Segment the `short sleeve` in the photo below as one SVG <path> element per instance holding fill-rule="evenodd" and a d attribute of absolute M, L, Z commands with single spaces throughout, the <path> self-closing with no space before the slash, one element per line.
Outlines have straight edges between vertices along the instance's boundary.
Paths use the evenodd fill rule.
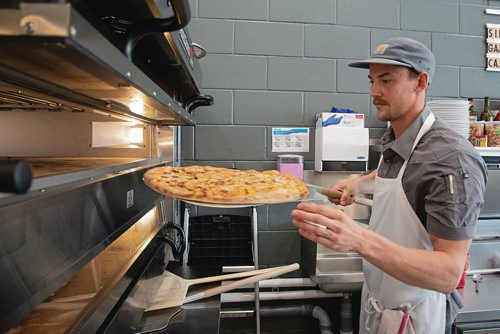
<path fill-rule="evenodd" d="M 473 238 L 476 224 L 483 203 L 486 183 L 486 167 L 481 157 L 459 151 L 455 151 L 443 156 L 431 165 L 433 177 L 425 199 L 425 209 L 427 216 L 427 231 L 437 237 L 450 240 L 464 240 Z"/>

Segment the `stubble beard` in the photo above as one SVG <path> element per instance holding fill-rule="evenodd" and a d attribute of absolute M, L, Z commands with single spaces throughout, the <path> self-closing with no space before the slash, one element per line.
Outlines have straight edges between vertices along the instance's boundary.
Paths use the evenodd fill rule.
<path fill-rule="evenodd" d="M 390 110 L 389 106 L 384 104 L 385 105 L 375 105 L 375 106 L 377 110 L 377 118 L 381 121 L 385 122 L 390 121 L 393 119 L 392 114 Z"/>

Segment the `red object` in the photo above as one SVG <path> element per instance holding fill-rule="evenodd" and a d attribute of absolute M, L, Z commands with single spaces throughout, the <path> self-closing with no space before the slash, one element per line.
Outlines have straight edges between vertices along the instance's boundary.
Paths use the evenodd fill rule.
<path fill-rule="evenodd" d="M 500 121 L 500 110 L 495 116 L 494 121 Z"/>
<path fill-rule="evenodd" d="M 403 311 L 403 315 L 398 332 L 398 334 L 403 334 L 407 326 L 409 318 L 409 309 L 407 308 L 406 307 Z"/>
<path fill-rule="evenodd" d="M 469 267 L 470 261 L 470 257 L 468 253 L 467 256 L 466 261 L 464 265 L 464 270 L 461 277 L 459 282 L 457 286 L 457 288 L 464 288 L 466 280 L 466 273 Z"/>

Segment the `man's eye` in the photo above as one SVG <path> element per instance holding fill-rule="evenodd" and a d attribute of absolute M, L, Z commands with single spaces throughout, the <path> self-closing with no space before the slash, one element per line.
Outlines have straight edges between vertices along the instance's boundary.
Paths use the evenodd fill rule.
<path fill-rule="evenodd" d="M 386 84 L 390 82 L 390 80 L 382 80 L 382 83 Z"/>

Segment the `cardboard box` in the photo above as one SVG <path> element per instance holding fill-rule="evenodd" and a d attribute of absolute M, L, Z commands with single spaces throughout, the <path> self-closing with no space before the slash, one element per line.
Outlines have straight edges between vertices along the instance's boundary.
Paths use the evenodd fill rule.
<path fill-rule="evenodd" d="M 359 127 L 364 128 L 364 114 L 360 113 L 318 113 L 316 119 L 316 128 L 327 127 L 333 126 L 336 127 Z"/>

